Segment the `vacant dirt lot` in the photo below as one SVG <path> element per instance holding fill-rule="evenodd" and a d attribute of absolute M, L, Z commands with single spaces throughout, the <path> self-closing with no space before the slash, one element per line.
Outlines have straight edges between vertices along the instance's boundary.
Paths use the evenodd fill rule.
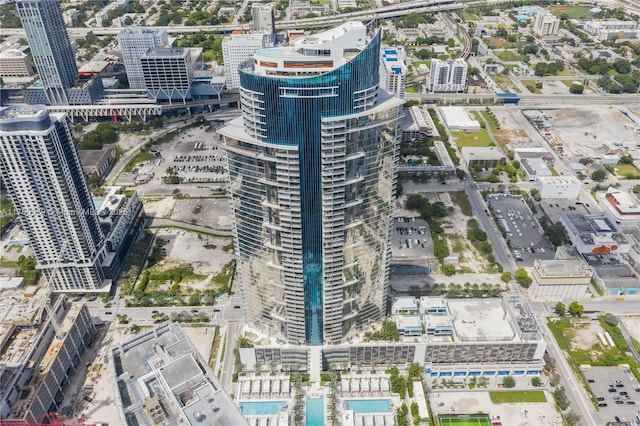
<path fill-rule="evenodd" d="M 588 156 L 598 158 L 605 154 L 630 155 L 637 159 L 640 154 L 640 150 L 636 149 L 636 145 L 640 137 L 633 129 L 638 125 L 624 113 L 619 107 L 600 107 L 592 106 L 581 108 L 567 108 L 543 111 L 547 124 L 551 126 L 548 131 L 564 144 L 564 149 L 568 157 Z M 636 110 L 628 110 L 632 115 Z"/>

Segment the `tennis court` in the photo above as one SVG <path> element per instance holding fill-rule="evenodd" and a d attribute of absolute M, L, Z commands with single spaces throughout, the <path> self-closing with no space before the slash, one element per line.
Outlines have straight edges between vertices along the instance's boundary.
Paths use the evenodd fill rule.
<path fill-rule="evenodd" d="M 464 415 L 442 415 L 437 417 L 441 426 L 492 426 L 488 415 Z"/>

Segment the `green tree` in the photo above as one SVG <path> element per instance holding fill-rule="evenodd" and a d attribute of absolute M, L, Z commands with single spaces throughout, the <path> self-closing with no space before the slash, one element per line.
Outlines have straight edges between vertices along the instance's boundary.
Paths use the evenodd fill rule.
<path fill-rule="evenodd" d="M 568 308 L 568 312 L 573 316 L 581 316 L 584 311 L 584 306 L 580 304 L 576 301 L 574 301 L 569 304 Z"/>
<path fill-rule="evenodd" d="M 571 94 L 583 94 L 584 90 L 584 86 L 580 84 L 574 83 L 570 86 L 569 90 Z"/>
<path fill-rule="evenodd" d="M 456 271 L 455 266 L 456 265 L 449 264 L 442 266 L 442 271 L 445 276 L 450 276 L 454 275 Z"/>
<path fill-rule="evenodd" d="M 512 273 L 509 271 L 504 271 L 501 275 L 501 280 L 506 283 L 510 282 L 512 278 Z"/>
<path fill-rule="evenodd" d="M 581 416 L 572 410 L 569 411 L 569 412 L 564 415 L 564 418 L 567 423 L 572 426 L 576 426 L 581 424 Z"/>
<path fill-rule="evenodd" d="M 514 277 L 517 282 L 523 286 L 523 287 L 528 288 L 532 281 L 531 277 L 528 275 L 527 271 L 523 268 L 518 268 L 514 273 Z"/>
<path fill-rule="evenodd" d="M 633 164 L 634 160 L 632 156 L 630 155 L 624 155 L 626 156 L 622 156 L 619 161 L 620 164 Z"/>
<path fill-rule="evenodd" d="M 593 181 L 600 182 L 605 180 L 607 173 L 605 170 L 599 169 L 601 170 L 596 170 L 591 173 L 591 178 Z"/>
<path fill-rule="evenodd" d="M 569 404 L 568 398 L 567 398 L 564 387 L 561 386 L 556 388 L 553 393 L 553 397 L 556 404 L 561 410 L 565 410 L 568 408 Z"/>
<path fill-rule="evenodd" d="M 585 165 L 593 163 L 593 159 L 589 157 L 585 157 L 580 159 L 579 162 L 580 163 Z"/>
<path fill-rule="evenodd" d="M 561 301 L 557 302 L 554 308 L 554 311 L 561 317 L 565 315 L 566 311 L 566 307 Z"/>
<path fill-rule="evenodd" d="M 534 376 L 533 378 L 532 376 L 531 382 L 532 386 L 537 387 L 538 387 L 542 384 L 542 380 L 538 376 Z"/>
<path fill-rule="evenodd" d="M 610 313 L 608 313 L 604 315 L 603 320 L 606 323 L 610 325 L 615 327 L 617 326 L 619 322 L 618 318 L 614 315 Z"/>
<path fill-rule="evenodd" d="M 503 384 L 505 388 L 514 388 L 516 384 L 515 378 L 511 376 L 507 376 L 503 378 Z"/>

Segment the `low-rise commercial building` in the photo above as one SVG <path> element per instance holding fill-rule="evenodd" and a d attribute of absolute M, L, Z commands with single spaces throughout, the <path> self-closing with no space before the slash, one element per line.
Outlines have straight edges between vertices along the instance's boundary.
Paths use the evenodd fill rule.
<path fill-rule="evenodd" d="M 573 245 L 579 253 L 586 254 L 617 254 L 628 253 L 630 248 L 630 244 L 623 234 L 619 232 L 613 222 L 604 215 L 563 215 L 559 218 L 567 231 L 569 237 Z"/>
<path fill-rule="evenodd" d="M 137 424 L 172 425 L 176 424 L 247 425 L 246 421 L 227 393 L 223 390 L 212 371 L 180 327 L 171 323 L 165 323 L 112 348 L 109 355 L 110 366 L 115 385 L 116 404 L 121 417 L 121 424 Z"/>
<path fill-rule="evenodd" d="M 461 152 L 462 156 L 469 168 L 479 167 L 486 168 L 493 168 L 499 165 L 502 165 L 506 163 L 506 157 L 498 147 L 462 147 Z"/>
<path fill-rule="evenodd" d="M 552 173 L 547 164 L 542 158 L 523 158 L 521 162 L 522 169 L 525 173 L 526 178 L 530 181 L 535 181 L 542 177 L 551 177 Z"/>
<path fill-rule="evenodd" d="M 438 109 L 447 128 L 452 131 L 466 131 L 481 130 L 481 125 L 477 120 L 473 120 L 468 113 L 463 107 L 451 106 L 453 107 L 442 107 Z"/>
<path fill-rule="evenodd" d="M 597 192 L 596 197 L 603 208 L 608 218 L 625 230 L 633 230 L 640 220 L 640 201 L 637 195 L 627 191 L 622 191 L 612 187 L 604 192 Z"/>
<path fill-rule="evenodd" d="M 577 199 L 582 189 L 582 185 L 579 179 L 574 176 L 547 176 L 543 177 L 539 177 L 536 181 L 536 187 L 542 199 L 568 199 L 572 200 Z"/>
<path fill-rule="evenodd" d="M 115 147 L 111 144 L 110 146 L 106 146 L 99 150 L 79 150 L 78 153 L 83 170 L 85 174 L 90 176 L 93 175 L 104 176 L 109 170 L 115 159 Z"/>

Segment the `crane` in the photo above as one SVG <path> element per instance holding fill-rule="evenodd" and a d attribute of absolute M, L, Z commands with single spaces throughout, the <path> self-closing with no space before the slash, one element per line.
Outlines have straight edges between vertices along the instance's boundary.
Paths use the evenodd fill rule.
<path fill-rule="evenodd" d="M 64 253 L 68 244 L 68 240 L 65 239 L 62 244 L 56 263 L 53 270 L 46 281 L 44 297 L 41 298 L 38 304 L 36 312 L 38 313 L 37 316 L 41 316 L 43 308 L 47 313 L 47 314 L 54 329 L 56 337 L 60 339 L 64 338 L 65 333 L 54 311 L 50 300 L 53 289 L 53 284 L 61 263 L 64 257 Z"/>

